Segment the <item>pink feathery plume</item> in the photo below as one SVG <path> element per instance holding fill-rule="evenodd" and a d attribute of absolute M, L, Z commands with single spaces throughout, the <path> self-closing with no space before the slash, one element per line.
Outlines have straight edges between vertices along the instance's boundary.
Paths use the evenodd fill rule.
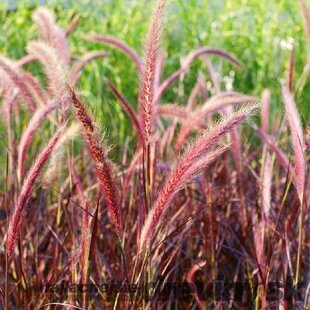
<path fill-rule="evenodd" d="M 145 43 L 143 68 L 140 77 L 138 100 L 139 118 L 142 130 L 144 151 L 143 156 L 143 161 L 144 169 L 143 173 L 145 200 L 145 210 L 148 209 L 151 199 L 151 194 L 154 183 L 153 182 L 155 175 L 154 167 L 155 163 L 155 157 L 154 155 L 156 142 L 152 138 L 154 130 L 155 117 L 156 107 L 158 103 L 158 100 L 154 100 L 155 88 L 158 81 L 158 68 L 160 53 L 159 51 L 163 25 L 163 16 L 166 0 L 158 0 L 153 13 Z"/>
<path fill-rule="evenodd" d="M 250 96 L 245 95 L 241 93 L 232 91 L 229 91 L 225 92 L 220 92 L 220 93 L 213 96 L 206 101 L 201 107 L 201 111 L 208 113 L 210 112 L 208 111 L 214 111 L 225 108 L 226 106 L 231 105 L 235 105 L 239 103 L 248 103 L 252 104 L 258 102 L 257 98 Z"/>
<path fill-rule="evenodd" d="M 57 54 L 57 52 L 55 48 L 51 46 L 44 42 L 38 42 L 30 42 L 27 47 L 27 50 L 32 54 L 36 56 L 42 64 L 46 75 L 48 79 L 48 89 L 51 93 L 57 97 L 61 96 L 65 93 L 66 77 L 66 71 L 65 64 L 61 60 Z"/>
<path fill-rule="evenodd" d="M 10 220 L 8 229 L 7 240 L 7 252 L 10 259 L 13 257 L 14 252 L 14 248 L 19 235 L 20 227 L 22 223 L 25 216 L 25 208 L 30 197 L 31 192 L 40 172 L 45 164 L 49 158 L 53 150 L 61 136 L 66 126 L 66 123 L 60 126 L 60 127 L 49 141 L 47 145 L 41 152 L 38 157 L 36 161 L 29 172 L 24 182 L 19 195 L 15 208 Z"/>
<path fill-rule="evenodd" d="M 161 116 L 166 116 L 175 117 L 179 119 L 184 120 L 188 119 L 190 114 L 187 108 L 173 104 L 165 104 L 163 105 L 159 105 L 156 110 L 157 114 Z"/>
<path fill-rule="evenodd" d="M 208 100 L 205 104 L 198 108 L 191 116 L 191 122 L 184 122 L 182 125 L 177 138 L 175 148 L 177 152 L 180 150 L 186 139 L 192 131 L 200 127 L 204 128 L 206 127 L 205 122 L 206 117 L 212 113 L 219 110 L 224 108 L 230 105 L 234 105 L 242 103 L 247 103 L 252 104 L 257 102 L 256 98 L 251 97 L 242 95 L 236 95 L 230 96 L 230 94 L 221 93 L 221 94 L 214 96 Z"/>
<path fill-rule="evenodd" d="M 30 89 L 35 97 L 39 102 L 41 105 L 45 105 L 47 100 L 47 98 L 46 94 L 44 90 L 40 84 L 35 77 L 31 74 L 27 72 L 26 72 L 22 74 L 22 77 L 24 80 L 29 89 Z"/>
<path fill-rule="evenodd" d="M 89 35 L 87 38 L 88 40 L 95 41 L 111 45 L 116 47 L 120 50 L 121 50 L 131 58 L 134 62 L 137 68 L 138 72 L 142 73 L 143 68 L 143 64 L 138 55 L 133 49 L 124 42 L 116 38 L 107 36 L 99 35 Z"/>
<path fill-rule="evenodd" d="M 241 174 L 242 166 L 242 155 L 241 144 L 239 134 L 237 129 L 239 129 L 235 127 L 230 131 L 229 136 L 231 143 L 231 148 L 232 154 L 237 171 L 239 175 L 239 178 L 242 178 L 242 172 Z M 222 115 L 225 116 L 233 114 L 234 108 L 230 105 L 225 107 L 224 108 L 221 112 Z"/>
<path fill-rule="evenodd" d="M 270 221 L 271 197 L 272 174 L 273 170 L 273 165 L 271 157 L 269 153 L 265 147 L 264 150 L 264 158 L 261 177 L 262 181 L 261 198 L 261 220 L 256 213 L 252 213 L 253 223 L 253 231 L 254 241 L 257 263 L 260 270 L 259 275 L 260 281 L 264 281 L 266 278 L 266 257 L 264 254 L 264 246 L 265 242 L 266 230 L 269 225 Z"/>
<path fill-rule="evenodd" d="M 109 159 L 107 155 L 108 151 L 106 147 L 101 143 L 94 123 L 91 117 L 88 113 L 84 104 L 77 96 L 71 88 L 68 88 L 71 95 L 72 103 L 74 107 L 76 117 L 80 122 L 82 126 L 85 138 L 90 154 L 94 161 L 102 189 L 103 190 L 109 212 L 111 216 L 118 237 L 121 238 L 121 229 L 120 206 L 120 201 L 119 197 L 118 186 L 115 175 L 115 167 Z"/>
<path fill-rule="evenodd" d="M 158 87 L 159 87 L 161 79 L 163 74 L 163 70 L 165 58 L 164 52 L 160 51 L 159 54 L 157 61 L 156 67 L 156 71 L 154 83 L 154 86 L 155 92 Z"/>
<path fill-rule="evenodd" d="M 67 39 L 64 31 L 56 24 L 55 19 L 52 13 L 48 9 L 43 7 L 40 7 L 34 11 L 33 16 L 33 20 L 36 22 L 40 40 L 48 44 L 54 48 L 57 54 L 64 64 L 68 64 L 70 60 L 70 54 L 68 48 Z"/>
<path fill-rule="evenodd" d="M 293 146 L 295 157 L 295 183 L 299 198 L 302 203 L 303 200 L 304 189 L 305 179 L 305 173 L 306 167 L 304 155 L 305 145 L 301 123 L 300 117 L 298 112 L 292 95 L 289 90 L 287 86 L 282 86 L 282 93 L 285 105 L 286 113 L 286 117 L 288 121 L 289 126 L 291 130 L 293 142 Z"/>
<path fill-rule="evenodd" d="M 163 18 L 163 13 L 165 4 L 165 0 L 158 0 L 157 5 L 153 14 L 148 35 L 146 40 L 144 56 L 144 66 L 141 75 L 139 96 L 138 97 L 138 104 L 140 111 L 141 119 L 140 121 L 142 125 L 145 145 L 149 144 L 152 133 L 153 128 L 154 106 L 154 102 L 158 102 L 154 98 L 154 84 L 156 77 L 156 66 L 158 61 L 159 53 L 159 49 L 162 30 Z"/>
<path fill-rule="evenodd" d="M 168 205 L 177 193 L 184 185 L 190 181 L 213 161 L 224 153 L 229 147 L 220 147 L 212 151 L 205 153 L 203 157 L 197 159 L 196 156 L 191 154 L 184 159 L 186 160 L 180 160 L 170 174 L 162 188 L 158 194 L 158 198 L 150 212 L 148 214 L 141 232 L 140 247 L 140 251 L 144 251 L 153 239 L 163 217 L 167 210 Z"/>
<path fill-rule="evenodd" d="M 47 115 L 56 109 L 62 106 L 67 104 L 69 100 L 69 97 L 62 97 L 53 101 L 39 109 L 35 112 L 28 124 L 27 128 L 23 132 L 18 148 L 18 163 L 17 167 L 19 180 L 21 181 L 24 173 L 24 166 L 26 154 L 29 147 L 32 141 L 34 135 L 36 131 L 39 127 L 45 120 Z"/>
<path fill-rule="evenodd" d="M 242 176 L 241 170 L 242 168 L 242 154 L 239 135 L 237 129 L 238 128 L 233 128 L 230 133 L 231 144 L 232 146 L 231 148 L 234 161 L 239 176 L 239 180 L 241 180 Z M 208 55 L 204 55 L 203 59 L 208 72 L 212 81 L 216 94 L 217 95 L 213 97 L 221 97 L 223 93 L 221 90 L 221 85 L 220 80 L 218 75 L 215 71 L 209 58 Z M 229 106 L 225 106 L 220 113 L 223 115 L 229 115 L 233 113 L 233 108 L 230 104 Z M 243 217 L 245 223 L 246 219 L 246 218 Z M 234 96 L 234 94 L 232 91 L 232 95 Z"/>
<path fill-rule="evenodd" d="M 270 136 L 261 129 L 256 127 L 257 126 L 253 125 L 252 126 L 260 136 L 265 143 L 270 147 L 275 154 L 277 159 L 279 163 L 285 170 L 288 174 L 292 180 L 292 181 L 298 192 L 299 198 L 303 198 L 303 195 L 304 173 L 300 174 L 302 175 L 297 175 L 296 168 L 295 171 L 292 168 L 289 160 L 285 154 L 280 147 L 277 146 Z M 301 163 L 301 166 L 303 166 L 303 163 Z"/>
<path fill-rule="evenodd" d="M 175 195 L 182 187 L 185 183 L 191 181 L 194 176 L 225 151 L 226 151 L 227 147 L 221 147 L 209 152 L 210 148 L 214 146 L 222 136 L 244 120 L 260 106 L 258 105 L 255 105 L 243 108 L 218 124 L 190 143 L 175 165 L 158 194 L 153 207 L 149 213 L 146 220 L 141 233 L 140 248 L 142 251 L 147 247 L 153 238 L 163 215 L 167 210 L 168 205 Z"/>
<path fill-rule="evenodd" d="M 25 103 L 30 111 L 31 112 L 35 111 L 36 105 L 31 93 L 26 84 L 22 78 L 20 73 L 10 61 L 4 57 L 0 55 L 0 69 L 2 69 L 9 77 L 14 84 L 18 89 Z"/>

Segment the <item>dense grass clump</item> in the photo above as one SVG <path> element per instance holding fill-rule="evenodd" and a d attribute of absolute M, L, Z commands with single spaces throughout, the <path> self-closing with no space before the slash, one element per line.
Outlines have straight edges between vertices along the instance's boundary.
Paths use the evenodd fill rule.
<path fill-rule="evenodd" d="M 232 81 L 236 70 L 246 70 L 248 63 L 220 46 L 205 45 L 199 32 L 199 38 L 180 60 L 180 66 L 171 65 L 171 59 L 180 55 L 170 45 L 176 40 L 164 29 L 175 26 L 175 17 L 182 13 L 177 25 L 187 21 L 186 9 L 192 4 L 179 3 L 177 15 L 170 14 L 177 6 L 169 1 L 157 0 L 147 28 L 137 26 L 135 37 L 143 31 L 147 33 L 142 52 L 136 50 L 136 45 L 107 33 L 81 33 L 78 27 L 87 25 L 84 14 L 71 16 L 67 30 L 58 24 L 52 12 L 43 6 L 36 9 L 31 14 L 38 33 L 25 46 L 26 54 L 11 58 L 5 53 L 0 58 L 1 121 L 6 142 L 1 193 L 0 303 L 4 309 L 55 307 L 90 308 L 161 308 L 184 307 L 208 309 L 213 308 L 305 308 L 309 305 L 309 222 L 310 190 L 308 161 L 310 140 L 307 110 L 303 95 L 310 70 L 310 11 L 304 0 L 300 0 L 309 56 L 302 65 L 298 63 L 305 53 L 296 44 L 287 55 L 288 69 L 281 73 L 281 83 L 255 86 L 246 94 L 251 82 Z M 133 3 L 126 8 L 135 16 L 140 16 Z M 105 5 L 109 8 L 124 10 L 115 2 Z M 193 26 L 198 12 L 194 7 L 192 12 Z M 114 106 L 107 106 L 109 96 L 113 96 Z M 102 133 L 101 126 L 111 133 L 110 138 Z M 277 105 L 272 99 L 274 92 L 279 95 Z M 104 102 L 101 116 L 97 102 Z M 227 67 L 231 74 L 225 75 Z"/>

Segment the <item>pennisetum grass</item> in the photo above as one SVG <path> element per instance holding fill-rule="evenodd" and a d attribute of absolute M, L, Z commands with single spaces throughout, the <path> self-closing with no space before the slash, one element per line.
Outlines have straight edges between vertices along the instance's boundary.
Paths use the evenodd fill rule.
<path fill-rule="evenodd" d="M 42 177 L 42 183 L 44 187 L 48 187 L 52 185 L 55 181 L 57 176 L 60 174 L 64 152 L 66 149 L 66 145 L 68 145 L 70 141 L 72 141 L 76 138 L 80 136 L 81 133 L 80 126 L 77 122 L 73 122 L 70 126 L 68 126 L 62 135 L 52 153 L 47 167 Z M 71 168 L 71 165 L 68 166 Z"/>
<path fill-rule="evenodd" d="M 35 102 L 31 93 L 26 84 L 22 78 L 18 70 L 18 68 L 16 68 L 12 62 L 0 55 L 0 69 L 1 69 L 7 74 L 19 91 L 30 112 L 32 112 L 35 110 L 36 106 Z"/>
<path fill-rule="evenodd" d="M 152 140 L 154 122 L 155 106 L 155 88 L 159 55 L 160 42 L 162 33 L 164 8 L 166 3 L 166 0 L 158 0 L 153 14 L 145 44 L 143 69 L 140 75 L 140 81 L 138 98 L 139 116 L 143 138 L 143 166 L 144 164 L 143 174 L 145 198 L 145 206 L 147 211 L 152 201 L 153 178 L 154 174 L 153 168 L 153 164 L 151 160 L 151 154 L 153 153 L 154 143 Z"/>
<path fill-rule="evenodd" d="M 304 200 L 304 193 L 305 179 L 306 167 L 304 154 L 305 146 L 302 128 L 300 118 L 293 97 L 288 88 L 288 86 L 282 86 L 282 93 L 286 111 L 286 116 L 292 135 L 292 143 L 295 156 L 295 165 L 294 169 L 295 177 L 295 185 L 298 193 L 300 204 L 300 211 L 298 223 L 299 229 L 298 246 L 296 268 L 296 273 L 295 280 L 297 284 L 300 277 L 300 265 L 302 246 L 303 220 L 304 206 L 303 208 Z"/>
<path fill-rule="evenodd" d="M 37 26 L 37 32 L 38 30 L 40 40 L 46 43 L 54 48 L 57 54 L 59 59 L 60 59 L 66 64 L 68 64 L 70 60 L 70 53 L 69 55 L 67 40 L 65 32 L 55 23 L 55 19 L 51 12 L 46 8 L 40 7 L 36 10 L 35 10 L 32 17 L 35 22 Z"/>
<path fill-rule="evenodd" d="M 38 106 L 42 106 L 46 104 L 47 102 L 47 95 L 44 89 L 43 89 L 38 81 L 32 74 L 28 73 L 24 73 L 22 76 L 27 86 L 30 90 L 38 103 Z"/>
<path fill-rule="evenodd" d="M 186 155 L 177 162 L 169 177 L 168 177 L 158 195 L 159 198 L 155 202 L 153 207 L 148 214 L 141 232 L 140 251 L 144 251 L 150 244 L 159 226 L 163 216 L 166 212 L 169 203 L 186 182 L 188 182 L 203 169 L 207 167 L 210 163 L 224 153 L 229 147 L 220 147 L 202 156 L 190 153 Z M 200 153 L 193 145 L 193 153 Z"/>
<path fill-rule="evenodd" d="M 293 97 L 289 90 L 287 86 L 283 86 L 282 89 L 283 98 L 285 105 L 286 113 L 286 117 L 288 121 L 289 126 L 291 130 L 293 143 L 293 148 L 295 155 L 295 165 L 294 172 L 295 170 L 296 187 L 299 197 L 299 198 L 302 205 L 304 191 L 305 173 L 305 166 L 304 149 L 305 149 L 303 133 L 302 129 L 301 122 Z"/>
<path fill-rule="evenodd" d="M 140 88 L 138 101 L 139 109 L 140 107 L 141 122 L 143 129 L 143 133 L 145 146 L 149 145 L 153 131 L 154 115 L 154 84 L 156 73 L 156 65 L 158 60 L 159 54 L 159 48 L 162 30 L 162 20 L 163 12 L 165 4 L 165 0 L 159 0 L 155 9 L 153 15 L 145 45 L 144 60 L 144 66 L 141 75 Z"/>
<path fill-rule="evenodd" d="M 165 104 L 163 105 L 159 105 L 156 110 L 156 113 L 161 116 L 165 116 L 166 115 L 172 117 L 176 117 L 177 119 L 184 120 L 188 120 L 190 116 L 190 112 L 188 112 L 188 109 L 184 107 L 181 107 L 175 104 Z"/>
<path fill-rule="evenodd" d="M 40 172 L 45 164 L 49 158 L 53 150 L 61 136 L 65 128 L 66 123 L 60 126 L 60 127 L 49 141 L 45 148 L 41 152 L 38 157 L 36 161 L 30 170 L 24 182 L 22 187 L 15 207 L 11 218 L 9 224 L 7 236 L 7 252 L 10 259 L 13 257 L 14 252 L 14 248 L 19 235 L 20 228 L 23 222 L 25 215 L 25 210 L 28 201 L 30 197 L 31 192 Z"/>
<path fill-rule="evenodd" d="M 121 240 L 121 228 L 120 205 L 118 186 L 115 173 L 115 167 L 108 157 L 108 148 L 100 142 L 98 134 L 93 121 L 91 117 L 88 113 L 84 104 L 77 96 L 71 88 L 68 88 L 70 93 L 72 102 L 75 112 L 76 117 L 81 124 L 86 142 L 91 156 L 94 160 L 99 180 L 106 200 L 107 206 L 113 222 L 117 235 Z"/>
<path fill-rule="evenodd" d="M 67 70 L 65 64 L 59 57 L 55 48 L 48 44 L 44 42 L 36 41 L 38 42 L 33 42 L 29 43 L 27 48 L 29 52 L 37 57 L 42 64 L 46 74 L 48 78 L 48 90 L 50 94 L 59 97 L 65 92 L 66 78 Z"/>
<path fill-rule="evenodd" d="M 256 105 L 241 109 L 237 112 L 210 129 L 191 143 L 189 145 L 179 159 L 172 170 L 171 174 L 167 178 L 163 186 L 157 195 L 157 199 L 148 215 L 142 230 L 140 244 L 140 249 L 143 250 L 150 244 L 161 221 L 163 214 L 165 214 L 169 203 L 173 198 L 176 193 L 185 183 L 192 179 L 195 175 L 223 153 L 228 147 L 220 147 L 211 152 L 210 149 L 222 136 L 224 134 L 228 132 L 235 126 L 243 121 L 259 107 Z"/>
<path fill-rule="evenodd" d="M 28 125 L 21 138 L 18 149 L 18 156 L 17 165 L 18 177 L 21 182 L 24 174 L 24 167 L 26 154 L 29 147 L 32 141 L 34 135 L 38 129 L 41 124 L 46 120 L 47 115 L 56 109 L 61 107 L 62 105 L 66 105 L 69 101 L 69 96 L 63 97 L 52 101 L 46 105 L 37 110 L 36 111 L 29 122 Z"/>
<path fill-rule="evenodd" d="M 84 68 L 92 60 L 105 57 L 104 65 L 109 62 L 108 52 L 93 50 L 80 55 L 71 55 L 69 49 L 69 35 L 78 25 L 81 14 L 71 17 L 66 32 L 56 24 L 54 15 L 45 8 L 35 10 L 33 16 L 38 32 L 38 41 L 28 43 L 27 55 L 14 62 L 0 55 L 0 71 L 1 121 L 4 120 L 7 133 L 7 167 L 4 189 L 0 188 L 0 223 L 4 218 L 8 225 L 0 225 L 0 233 L 4 240 L 0 247 L 0 257 L 6 256 L 6 264 L 0 259 L 0 300 L 7 309 L 50 306 L 49 293 L 32 294 L 31 289 L 39 284 L 79 283 L 84 289 L 93 286 L 98 292 L 93 302 L 85 292 L 60 297 L 62 301 L 54 305 L 79 308 L 96 307 L 153 308 L 153 298 L 168 283 L 186 279 L 194 290 L 186 307 L 214 308 L 239 307 L 248 302 L 256 309 L 269 307 L 268 294 L 268 280 L 279 279 L 286 285 L 290 276 L 295 275 L 295 283 L 308 278 L 306 250 L 309 192 L 307 159 L 310 142 L 309 124 L 304 135 L 301 120 L 295 102 L 302 103 L 299 95 L 306 84 L 309 70 L 309 60 L 300 79 L 296 81 L 294 61 L 300 48 L 291 53 L 286 85 L 281 89 L 290 136 L 281 117 L 274 113 L 271 123 L 271 113 L 277 108 L 271 106 L 271 92 L 276 99 L 277 91 L 271 88 L 262 92 L 261 128 L 250 120 L 251 128 L 239 132 L 237 127 L 258 109 L 257 98 L 231 90 L 232 84 L 223 89 L 222 75 L 227 69 L 221 65 L 222 59 L 241 69 L 242 64 L 236 57 L 222 49 L 206 46 L 197 48 L 180 59 L 181 66 L 167 75 L 163 65 L 171 63 L 161 45 L 165 0 L 157 0 L 149 27 L 142 57 L 131 47 L 119 39 L 104 34 L 89 35 L 86 39 L 115 47 L 124 53 L 133 61 L 140 76 L 136 110 L 130 95 L 135 94 L 134 87 L 126 88 L 126 97 L 105 77 L 103 81 L 126 114 L 133 133 L 120 142 L 116 158 L 122 158 L 118 170 L 108 154 L 109 149 L 86 106 L 75 91 Z M 200 279 L 213 281 L 221 271 L 233 281 L 247 281 L 250 285 L 249 295 L 243 294 L 242 301 L 203 301 L 198 293 Z M 154 282 L 154 290 L 150 292 L 150 300 L 145 300 L 137 291 L 127 300 L 119 293 L 109 301 L 99 288 L 103 280 L 117 280 L 121 285 L 134 284 L 139 288 Z M 41 151 L 30 170 L 28 164 L 33 158 L 39 139 L 34 142 L 34 136 L 46 121 L 60 127 Z M 20 255 L 10 264 L 26 213 L 29 222 L 23 242 L 27 247 L 20 246 Z M 60 109 L 62 120 L 68 119 L 67 102 L 71 102 L 77 121 L 67 128 L 65 123 L 56 117 L 54 112 Z M 33 206 L 28 214 L 28 202 L 36 183 L 40 178 L 50 191 L 40 190 L 31 201 Z M 69 149 L 65 143 L 83 134 L 89 155 L 82 152 L 80 144 L 75 144 Z M 300 0 L 305 23 L 305 30 L 309 37 L 309 11 L 305 0 Z M 28 71 L 37 61 L 42 65 L 45 80 Z M 201 56 L 203 66 L 196 74 L 186 75 L 190 67 Z M 174 99 L 163 94 L 173 83 L 177 84 L 178 97 Z M 293 297 L 280 306 L 286 308 L 299 307 L 299 303 Z M 173 308 L 173 303 L 171 293 L 160 307 Z M 107 212 L 119 242 L 109 233 L 111 227 Z M 111 121 L 116 129 L 118 122 L 117 115 L 113 115 Z M 42 177 L 38 176 L 48 160 L 49 164 Z M 68 158 L 64 161 L 61 156 L 64 150 L 68 150 Z M 286 151 L 292 145 L 292 162 Z M 261 139 L 247 134 L 254 130 Z M 105 208 L 99 208 L 102 196 Z M 183 302 L 178 301 L 177 307 L 183 308 Z M 218 114 L 222 120 L 213 123 Z M 15 205 L 10 218 L 10 205 Z M 25 103 L 26 113 L 19 107 Z M 229 148 L 233 154 L 223 155 Z M 135 134 L 138 143 L 132 143 Z M 83 213 L 75 211 L 78 206 Z M 88 165 L 89 156 L 93 164 Z"/>
<path fill-rule="evenodd" d="M 258 101 L 255 98 L 247 96 L 231 96 L 223 93 L 210 99 L 203 105 L 193 112 L 186 121 L 181 128 L 177 138 L 176 146 L 175 147 L 177 152 L 179 151 L 189 135 L 194 129 L 205 126 L 206 117 L 211 114 L 211 113 L 224 108 L 230 105 L 235 105 L 245 103 L 254 103 Z"/>

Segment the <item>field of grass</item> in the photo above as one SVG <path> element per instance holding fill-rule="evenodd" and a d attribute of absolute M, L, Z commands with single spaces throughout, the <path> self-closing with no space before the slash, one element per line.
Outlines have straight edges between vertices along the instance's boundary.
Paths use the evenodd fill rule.
<path fill-rule="evenodd" d="M 295 73 L 296 79 L 301 76 L 307 57 L 306 43 L 299 3 L 294 0 L 282 0 L 276 1 L 260 0 L 215 1 L 205 0 L 172 0 L 169 4 L 166 14 L 165 40 L 163 44 L 167 59 L 164 70 L 164 76 L 168 76 L 179 67 L 181 57 L 187 55 L 191 50 L 200 46 L 210 46 L 224 49 L 237 57 L 245 66 L 238 70 L 214 57 L 214 64 L 223 77 L 223 89 L 228 80 L 233 79 L 233 89 L 244 93 L 259 96 L 264 88 L 270 88 L 274 104 L 273 113 L 281 113 L 280 83 L 285 77 L 288 69 L 290 49 L 293 45 L 295 49 Z M 134 104 L 138 90 L 138 77 L 133 65 L 124 54 L 112 48 L 83 40 L 86 34 L 95 33 L 112 35 L 125 41 L 140 53 L 152 6 L 152 1 L 127 1 L 123 0 L 107 1 L 69 1 L 49 1 L 47 6 L 55 12 L 58 22 L 63 28 L 67 27 L 74 16 L 80 16 L 79 24 L 70 38 L 70 50 L 73 55 L 80 55 L 90 50 L 104 49 L 111 54 L 109 58 L 91 63 L 86 67 L 79 84 L 82 93 L 88 96 L 89 102 L 96 113 L 96 117 L 103 125 L 113 116 L 117 130 L 111 130 L 111 136 L 117 134 L 115 141 L 124 140 L 130 133 L 126 121 L 110 93 L 102 82 L 103 76 L 112 81 Z M 14 60 L 26 54 L 25 44 L 36 37 L 35 27 L 30 18 L 35 5 L 26 5 L 27 1 L 19 1 L 18 9 L 13 11 L 0 10 L 1 29 L 0 34 L 0 52 Z M 301 112 L 304 127 L 310 116 L 309 107 L 301 102 L 310 102 L 309 79 L 305 89 L 298 98 L 297 105 Z M 186 95 L 194 85 L 198 70 L 204 70 L 199 59 L 194 64 L 184 80 L 184 88 Z M 178 96 L 178 84 L 175 84 L 165 95 L 163 101 L 185 104 L 187 96 Z"/>
<path fill-rule="evenodd" d="M 309 218 L 310 197 L 309 166 L 310 134 L 310 4 L 305 0 L 172 0 L 58 1 L 49 1 L 43 10 L 35 1 L 17 1 L 17 6 L 0 5 L 0 309 L 76 308 L 81 309 L 112 308 L 143 308 L 237 309 L 243 306 L 255 309 L 283 308 L 308 309 L 310 301 Z M 74 285 L 84 285 L 87 293 L 57 291 L 62 282 L 65 290 Z M 128 293 L 128 284 L 138 286 L 137 292 Z M 105 291 L 100 287 L 105 283 L 114 286 Z M 125 290 L 122 294 L 115 287 L 117 283 Z M 275 289 L 268 287 L 276 282 Z"/>

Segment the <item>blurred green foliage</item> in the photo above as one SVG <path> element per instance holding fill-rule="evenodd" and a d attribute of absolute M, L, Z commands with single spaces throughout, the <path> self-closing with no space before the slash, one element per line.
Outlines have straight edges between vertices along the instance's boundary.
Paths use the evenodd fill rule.
<path fill-rule="evenodd" d="M 280 82 L 286 77 L 289 60 L 290 49 L 293 43 L 295 51 L 295 82 L 300 77 L 307 59 L 307 53 L 301 13 L 298 1 L 293 0 L 170 0 L 166 13 L 163 47 L 166 53 L 164 78 L 176 70 L 180 64 L 180 58 L 199 46 L 214 46 L 224 49 L 233 54 L 243 62 L 245 68 L 237 70 L 225 61 L 215 57 L 211 58 L 213 64 L 223 77 L 233 80 L 233 89 L 249 94 L 260 96 L 263 89 L 267 87 L 272 90 L 273 113 L 282 113 L 282 104 L 280 94 Z M 113 144 L 123 145 L 125 138 L 131 136 L 132 129 L 121 109 L 105 85 L 104 78 L 110 79 L 125 94 L 131 103 L 135 106 L 139 80 L 135 67 L 129 58 L 113 48 L 101 44 L 85 41 L 85 35 L 92 33 L 112 35 L 124 40 L 141 54 L 145 34 L 154 1 L 144 0 L 101 0 L 94 1 L 71 0 L 63 1 L 52 0 L 46 1 L 48 7 L 54 11 L 58 22 L 63 28 L 67 28 L 74 15 L 80 15 L 78 26 L 70 38 L 70 49 L 73 55 L 81 55 L 88 51 L 102 49 L 110 52 L 110 58 L 93 61 L 87 65 L 79 83 L 79 89 L 96 117 L 107 130 Z M 4 5 L 0 3 L 0 53 L 16 60 L 26 53 L 25 48 L 28 41 L 36 38 L 36 29 L 31 19 L 32 10 L 41 2 L 35 1 L 17 1 L 17 8 L 7 11 Z M 186 102 L 189 92 L 196 80 L 198 71 L 204 68 L 201 61 L 197 59 L 184 80 L 184 95 L 179 95 L 177 82 L 166 92 L 162 102 L 177 102 L 181 104 Z M 309 77 L 302 93 L 296 100 L 305 125 L 309 120 L 309 112 L 310 92 Z M 33 65 L 27 68 L 34 71 L 39 69 Z M 226 78 L 222 82 L 224 90 Z"/>

